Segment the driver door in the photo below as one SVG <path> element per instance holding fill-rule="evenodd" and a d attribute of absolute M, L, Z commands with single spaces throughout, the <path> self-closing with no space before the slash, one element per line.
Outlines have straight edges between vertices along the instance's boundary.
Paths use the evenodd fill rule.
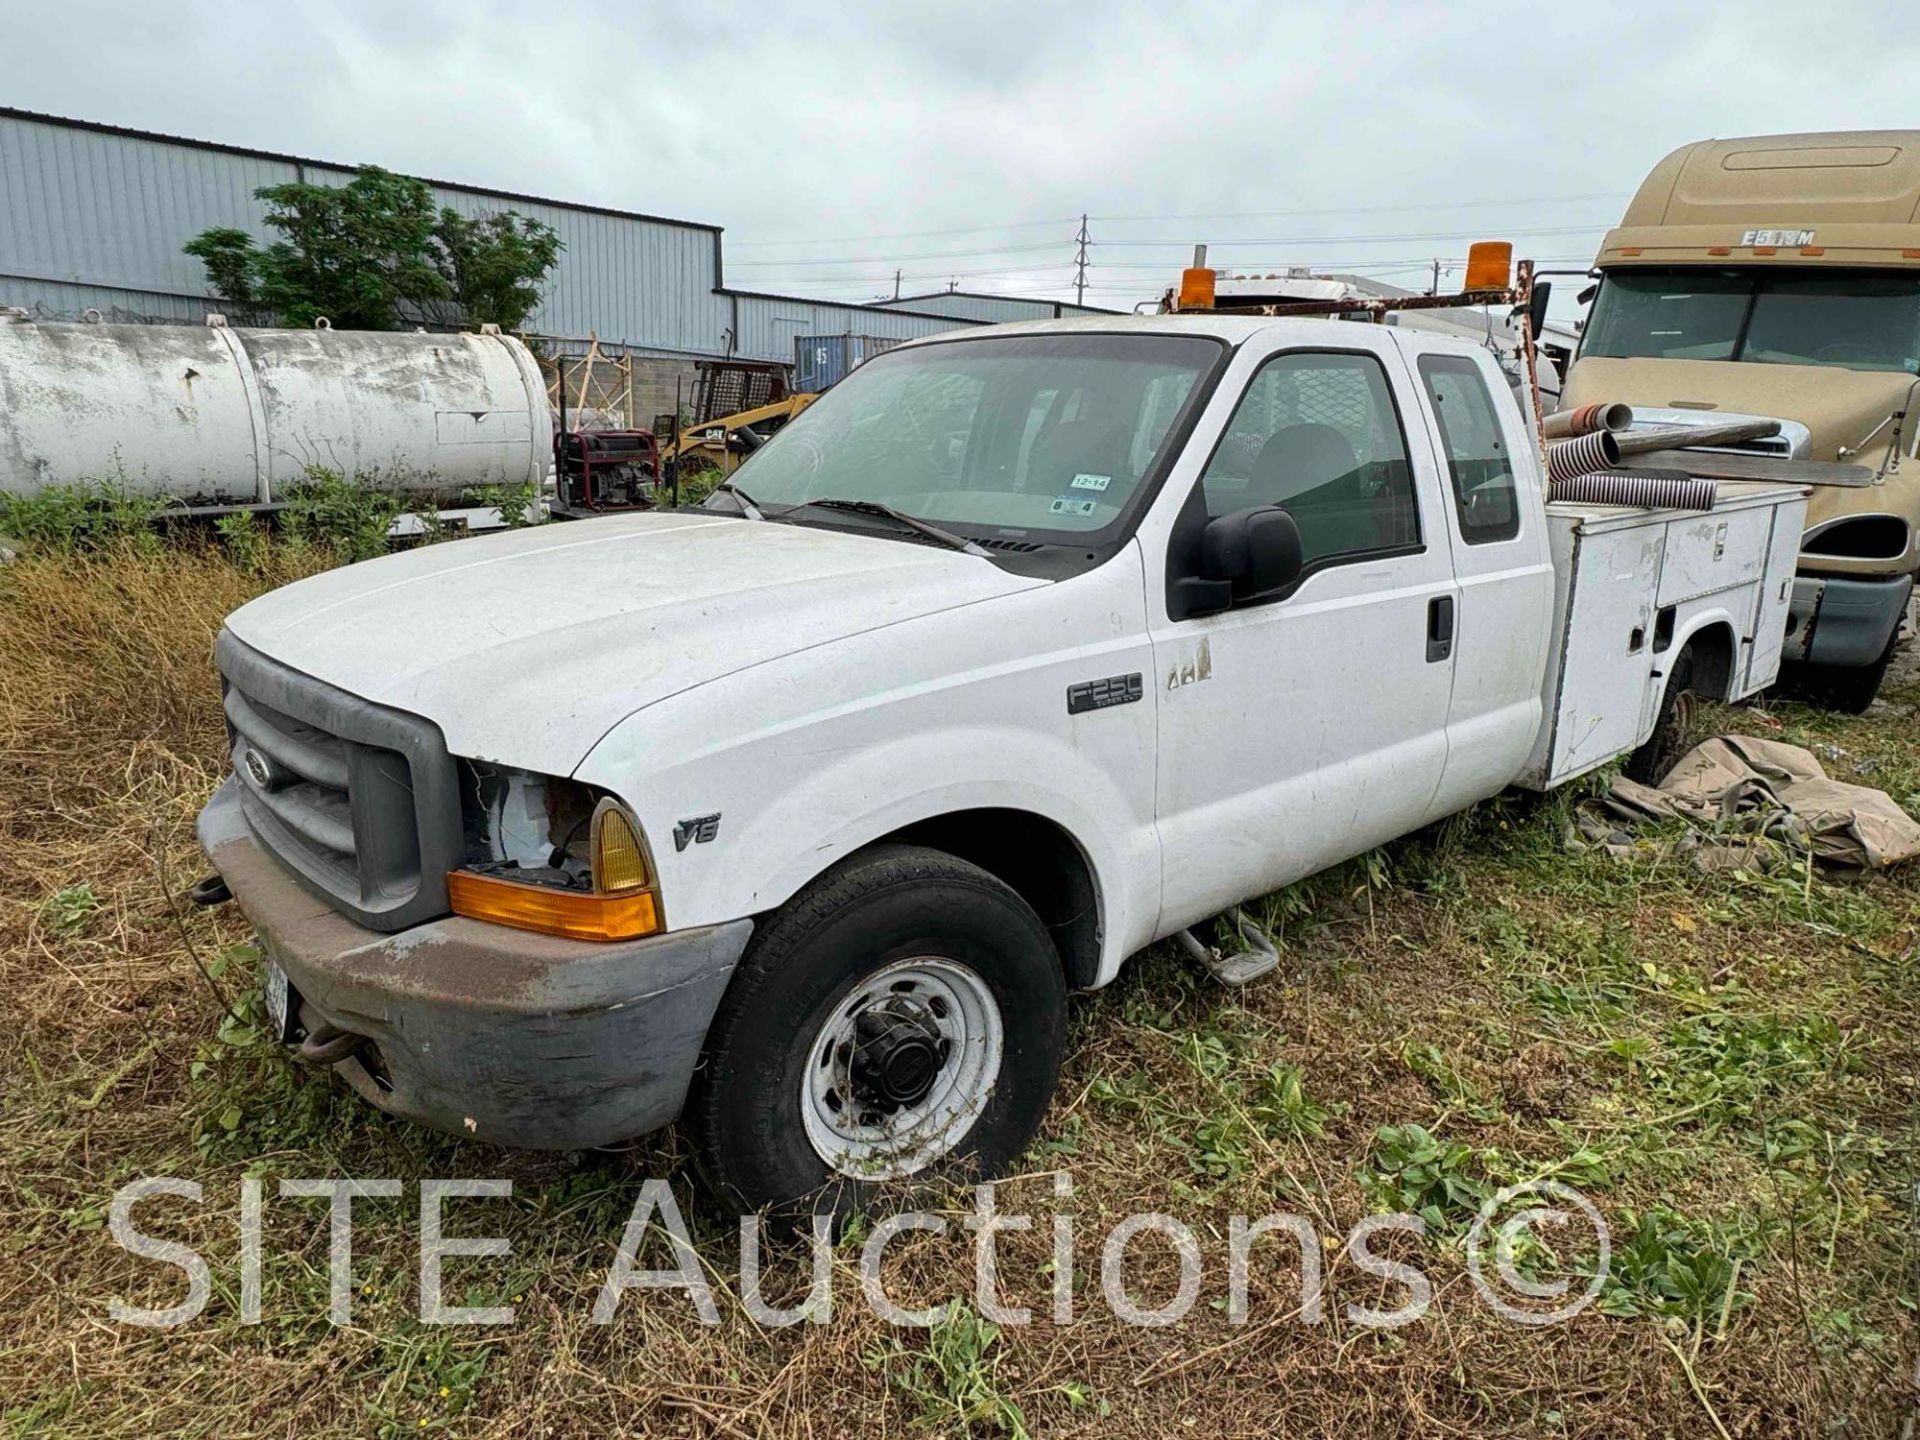
<path fill-rule="evenodd" d="M 1181 504 L 1203 503 L 1209 517 L 1268 503 L 1288 508 L 1301 530 L 1304 565 L 1300 580 L 1280 598 L 1189 619 L 1169 619 L 1165 585 L 1149 596 L 1158 703 L 1156 805 L 1163 855 L 1163 934 L 1416 828 L 1430 817 L 1447 758 L 1447 721 L 1453 674 L 1451 627 L 1457 599 L 1432 447 L 1423 428 L 1409 433 L 1401 409 L 1418 416 L 1404 362 L 1384 329 L 1324 322 L 1340 341 L 1323 349 L 1276 345 L 1237 358 L 1214 403 L 1233 410 Z"/>

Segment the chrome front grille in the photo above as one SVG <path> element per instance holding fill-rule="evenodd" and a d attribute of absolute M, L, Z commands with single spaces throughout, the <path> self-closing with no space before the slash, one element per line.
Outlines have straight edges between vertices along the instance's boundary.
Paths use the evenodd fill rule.
<path fill-rule="evenodd" d="M 447 912 L 445 875 L 458 864 L 462 841 L 455 769 L 437 727 L 422 718 L 375 704 L 288 668 L 223 632 L 217 644 L 233 763 L 246 816 L 257 838 L 278 856 L 307 887 L 362 924 L 381 930 L 399 930 Z"/>

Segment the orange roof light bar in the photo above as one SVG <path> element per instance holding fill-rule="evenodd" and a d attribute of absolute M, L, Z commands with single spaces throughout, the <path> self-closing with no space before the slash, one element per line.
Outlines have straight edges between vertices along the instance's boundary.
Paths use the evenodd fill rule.
<path fill-rule="evenodd" d="M 522 883 L 466 871 L 453 871 L 447 876 L 450 907 L 456 915 L 583 941 L 610 941 L 637 938 L 655 933 L 662 928 L 654 894 L 649 890 L 619 894 L 590 893 Z"/>

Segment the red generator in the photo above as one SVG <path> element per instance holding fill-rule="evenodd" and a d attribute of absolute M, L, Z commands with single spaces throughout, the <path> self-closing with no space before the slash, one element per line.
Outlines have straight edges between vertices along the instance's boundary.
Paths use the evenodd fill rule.
<path fill-rule="evenodd" d="M 655 503 L 655 491 L 660 471 L 659 449 L 654 433 L 647 430 L 563 431 L 555 435 L 555 473 L 559 504 L 564 511 L 595 512 L 648 507 Z"/>

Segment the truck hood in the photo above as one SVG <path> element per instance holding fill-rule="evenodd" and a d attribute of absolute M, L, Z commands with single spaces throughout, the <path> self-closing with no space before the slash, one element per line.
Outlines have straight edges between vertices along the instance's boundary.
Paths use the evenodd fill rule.
<path fill-rule="evenodd" d="M 1893 412 L 1909 408 L 1916 377 L 1900 373 L 1827 367 L 1596 356 L 1579 358 L 1561 398 L 1563 409 L 1603 400 L 1657 408 L 1687 408 L 1709 402 L 1714 410 L 1795 420 L 1810 428 L 1808 460 L 1836 461 L 1842 446 L 1853 452 L 1844 458 L 1879 471 L 1886 461 L 1894 427 L 1884 424 Z M 1920 517 L 1920 467 L 1908 462 L 1883 486 L 1860 488 L 1816 486 L 1809 498 L 1808 529 L 1849 513 L 1890 513 Z M 1911 452 L 1915 421 L 1908 419 L 1904 439 Z M 1701 423 L 1711 422 L 1712 411 L 1701 411 Z"/>
<path fill-rule="evenodd" d="M 545 526 L 413 550 L 319 574 L 257 598 L 228 617 L 227 626 L 239 640 L 311 677 L 437 723 L 452 753 L 558 774 L 570 773 L 612 725 L 650 704 L 723 675 L 864 632 L 1048 583 L 1007 573 L 986 558 L 895 539 L 695 513 L 636 515 Z"/>

